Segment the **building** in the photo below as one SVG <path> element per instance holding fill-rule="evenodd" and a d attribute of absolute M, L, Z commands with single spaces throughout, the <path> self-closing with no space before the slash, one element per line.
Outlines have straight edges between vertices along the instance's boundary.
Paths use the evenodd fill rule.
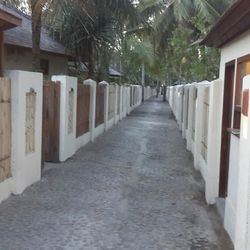
<path fill-rule="evenodd" d="M 20 25 L 14 28 L 4 31 L 4 69 L 10 70 L 14 69 L 19 70 L 32 71 L 32 34 L 31 17 L 23 13 L 15 8 L 5 6 L 4 4 L 0 4 L 1 11 L 13 16 L 21 21 Z M 45 77 L 50 78 L 51 75 L 61 75 L 59 74 L 68 75 L 68 60 L 71 55 L 70 51 L 61 44 L 54 40 L 49 34 L 48 30 L 42 27 L 41 34 L 41 39 L 40 43 L 41 53 L 41 58 L 40 65 Z"/>
<path fill-rule="evenodd" d="M 250 227 L 247 225 L 250 224 L 250 205 L 249 201 L 250 181 L 249 177 L 250 162 L 248 158 L 250 155 L 250 145 L 245 143 L 248 136 L 243 130 L 248 127 L 248 111 L 242 109 L 243 103 L 248 109 L 248 94 L 243 101 L 244 92 L 243 91 L 243 83 L 249 79 L 245 77 L 250 74 L 250 4 L 249 0 L 238 0 L 228 9 L 201 43 L 205 45 L 215 47 L 221 49 L 220 74 L 219 77 L 223 83 L 223 96 L 221 101 L 222 113 L 222 117 L 218 116 L 221 125 L 220 136 L 220 164 L 215 166 L 220 171 L 218 196 L 225 200 L 224 225 L 234 243 L 235 249 L 240 250 L 250 249 L 250 244 L 248 240 L 250 237 Z M 243 124 L 242 118 L 245 114 L 246 119 Z"/>

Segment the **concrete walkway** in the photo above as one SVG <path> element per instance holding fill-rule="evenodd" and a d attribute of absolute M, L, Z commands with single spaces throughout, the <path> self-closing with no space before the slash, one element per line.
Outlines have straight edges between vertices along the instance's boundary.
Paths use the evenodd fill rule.
<path fill-rule="evenodd" d="M 35 250 L 42 249 L 51 250 L 55 249 L 90 250 L 209 250 L 229 250 L 233 248 L 223 228 L 214 207 L 209 207 L 205 204 L 203 186 L 200 175 L 194 171 L 191 154 L 185 150 L 185 145 L 177 128 L 176 122 L 172 118 L 168 105 L 156 100 L 150 100 L 140 107 L 114 128 L 98 138 L 95 143 L 91 143 L 79 151 L 73 158 L 62 164 L 46 164 L 42 181 L 28 189 L 21 196 L 11 197 L 0 205 L 0 250 Z"/>

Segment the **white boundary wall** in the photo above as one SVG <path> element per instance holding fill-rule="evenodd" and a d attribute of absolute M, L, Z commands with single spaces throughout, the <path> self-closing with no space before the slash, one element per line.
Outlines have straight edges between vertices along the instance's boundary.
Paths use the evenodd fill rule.
<path fill-rule="evenodd" d="M 202 145 L 202 131 L 204 127 L 203 120 L 203 106 L 205 89 L 211 85 L 208 81 L 204 81 L 196 84 L 197 91 L 196 110 L 195 129 L 194 150 L 194 167 L 198 170 L 200 170 L 205 181 L 206 179 L 206 168 L 207 170 L 206 162 L 201 153 Z"/>
<path fill-rule="evenodd" d="M 236 219 L 234 227 L 235 235 L 234 241 L 235 245 L 235 250 L 249 250 L 250 248 L 250 203 L 250 146 L 249 148 L 250 142 L 250 124 L 249 120 L 250 110 L 250 102 L 247 103 L 248 110 L 248 114 L 241 114 L 241 124 L 240 147 L 239 151 L 240 156 L 239 163 L 239 169 L 237 178 L 238 180 L 237 187 L 238 185 L 237 194 L 236 212 L 235 219 Z M 246 76 L 243 81 L 243 91 L 247 90 L 250 91 L 250 76 Z M 248 97 L 249 99 L 249 92 Z"/>
<path fill-rule="evenodd" d="M 43 75 L 39 73 L 20 71 L 8 71 L 7 74 L 11 80 L 12 101 L 11 105 L 12 127 L 12 138 L 11 167 L 12 177 L 1 183 L 0 184 L 0 202 L 8 197 L 11 193 L 15 194 L 19 194 L 23 192 L 25 188 L 40 180 L 41 176 L 41 155 L 42 125 Z M 60 82 L 60 131 L 59 154 L 59 160 L 64 161 L 75 154 L 76 150 L 82 147 L 90 141 L 94 141 L 95 138 L 106 130 L 110 128 L 141 104 L 142 100 L 142 86 L 137 85 L 121 86 L 115 85 L 115 113 L 113 118 L 108 121 L 109 88 L 109 84 L 106 82 L 99 83 L 105 85 L 105 116 L 104 123 L 97 128 L 95 128 L 96 92 L 96 82 L 90 79 L 84 81 L 83 84 L 90 86 L 90 102 L 89 125 L 89 132 L 76 139 L 77 85 L 77 78 L 73 77 L 59 75 L 57 76 L 52 76 L 52 81 L 56 81 Z M 26 106 L 26 93 L 31 91 L 36 93 L 35 112 L 35 141 L 34 152 L 27 154 L 25 152 L 25 128 Z M 147 89 L 148 99 L 154 94 L 154 90 L 149 87 Z M 120 91 L 120 102 L 118 103 L 118 91 Z M 130 106 L 130 101 L 134 101 L 134 105 Z M 118 104 L 120 112 L 117 114 Z M 130 92 L 131 87 L 133 91 Z"/>
<path fill-rule="evenodd" d="M 11 80 L 11 90 L 12 102 L 11 106 L 12 130 L 12 144 L 11 167 L 13 178 L 13 194 L 19 194 L 23 192 L 25 188 L 40 180 L 41 176 L 41 149 L 42 127 L 42 107 L 43 79 L 42 74 L 22 71 L 9 71 L 8 74 Z M 35 147 L 33 152 L 26 154 L 25 151 L 25 128 L 26 106 L 26 94 L 32 90 L 36 93 L 35 112 Z"/>
<path fill-rule="evenodd" d="M 41 149 L 42 127 L 42 107 L 43 79 L 42 74 L 30 72 L 12 70 L 14 71 L 7 71 L 5 75 L 11 79 L 11 118 L 12 130 L 11 141 L 12 145 L 11 152 L 11 171 L 12 177 L 0 183 L 0 202 L 7 198 L 11 193 L 16 194 L 21 194 L 27 187 L 40 180 L 41 176 Z M 31 92 L 36 93 L 35 103 L 34 132 L 34 150 L 29 153 L 25 153 L 26 145 L 25 133 L 26 121 L 26 93 Z"/>
<path fill-rule="evenodd" d="M 168 87 L 167 96 L 170 106 L 176 118 L 179 127 L 182 132 L 182 136 L 186 139 L 187 149 L 191 151 L 194 157 L 194 165 L 196 169 L 200 170 L 205 182 L 205 194 L 207 203 L 214 204 L 218 196 L 219 170 L 218 166 L 220 159 L 220 141 L 218 137 L 221 129 L 221 120 L 217 118 L 222 115 L 222 81 L 218 80 L 211 82 L 205 81 L 198 83 Z M 208 128 L 207 135 L 208 139 L 207 146 L 207 159 L 205 159 L 201 152 L 202 146 L 202 132 L 204 128 L 203 106 L 204 100 L 204 92 L 206 88 L 209 88 L 210 95 L 209 96 L 209 105 Z"/>
<path fill-rule="evenodd" d="M 206 81 L 199 83 L 194 83 L 185 85 L 183 103 L 181 111 L 179 99 L 181 86 L 176 86 L 168 87 L 167 96 L 170 106 L 177 120 L 178 125 L 182 131 L 183 138 L 186 138 L 187 145 L 187 149 L 191 151 L 194 157 L 194 165 L 196 169 L 200 171 L 205 182 L 205 196 L 208 204 L 216 204 L 216 199 L 219 195 L 220 156 L 221 144 L 221 134 L 223 101 L 223 80 L 216 80 L 210 83 Z M 241 133 L 240 140 L 231 134 L 231 151 L 229 163 L 228 192 L 225 205 L 224 226 L 234 243 L 236 250 L 250 250 L 250 223 L 250 152 L 249 148 L 250 142 L 250 123 L 247 118 L 242 113 Z M 202 132 L 204 128 L 204 113 L 203 106 L 205 101 L 204 96 L 204 91 L 209 87 L 209 105 L 207 143 L 207 159 L 205 159 L 201 153 L 202 143 Z M 244 89 L 250 89 L 250 76 L 244 77 Z M 183 122 L 181 127 L 180 121 L 181 117 L 180 112 L 183 113 Z M 195 121 L 195 133 L 193 133 L 194 123 Z M 197 99 L 194 98 L 197 92 Z M 250 104 L 248 104 L 249 108 L 250 111 Z"/>

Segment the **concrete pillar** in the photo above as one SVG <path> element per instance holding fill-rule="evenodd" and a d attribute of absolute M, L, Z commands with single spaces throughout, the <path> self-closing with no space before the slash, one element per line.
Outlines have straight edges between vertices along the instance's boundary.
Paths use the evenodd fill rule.
<path fill-rule="evenodd" d="M 114 113 L 115 124 L 117 124 L 119 119 L 118 118 L 118 114 L 117 116 L 118 110 L 118 104 L 119 106 L 118 101 L 119 87 L 119 85 L 115 84 L 115 115 Z"/>
<path fill-rule="evenodd" d="M 189 84 L 188 84 L 184 86 L 183 93 L 183 106 L 182 104 L 183 115 L 182 132 L 182 136 L 185 140 L 186 136 L 188 121 L 188 106 L 189 90 Z M 168 90 L 167 96 L 169 96 L 169 87 Z M 169 100 L 169 97 L 168 98 Z"/>
<path fill-rule="evenodd" d="M 120 104 L 119 116 L 119 120 L 123 119 L 122 118 L 123 104 L 123 86 L 120 86 L 120 101 L 119 106 Z"/>
<path fill-rule="evenodd" d="M 220 80 L 216 80 L 211 83 L 210 90 L 209 122 L 208 133 L 208 140 L 207 163 L 207 180 L 205 186 L 205 192 L 206 200 L 208 204 L 215 204 L 219 189 L 220 160 L 221 140 L 222 113 L 223 99 L 223 82 Z"/>
<path fill-rule="evenodd" d="M 206 81 L 204 81 L 196 84 L 197 92 L 196 108 L 195 121 L 195 129 L 194 148 L 194 166 L 195 168 L 200 170 L 200 164 L 199 159 L 201 155 L 201 150 L 202 146 L 201 145 L 202 141 L 203 121 L 203 107 L 205 88 L 207 87 L 211 84 L 210 83 Z"/>
<path fill-rule="evenodd" d="M 77 77 L 73 77 L 58 75 L 60 76 L 52 76 L 52 81 L 56 81 L 60 82 L 60 129 L 59 152 L 59 160 L 64 161 L 73 155 L 76 151 L 76 120 L 77 98 Z"/>
<path fill-rule="evenodd" d="M 188 121 L 187 138 L 187 149 L 193 153 L 194 155 L 194 146 L 193 129 L 193 125 L 195 118 L 195 112 L 194 112 L 196 109 L 196 100 L 194 100 L 194 98 L 196 91 L 196 83 L 191 83 L 193 84 L 190 84 L 189 92 L 188 111 Z M 174 94 L 173 92 L 172 97 L 172 102 L 174 103 L 175 99 Z M 173 87 L 173 91 L 174 93 L 174 88 Z"/>
<path fill-rule="evenodd" d="M 106 131 L 108 128 L 108 121 L 109 105 L 109 83 L 105 81 L 103 81 L 98 84 L 101 85 L 105 86 L 104 102 L 104 130 Z"/>
<path fill-rule="evenodd" d="M 95 122 L 96 104 L 96 83 L 95 81 L 91 79 L 88 79 L 84 81 L 85 86 L 86 85 L 89 85 L 90 87 L 90 104 L 89 123 L 90 137 L 91 141 L 94 141 L 95 135 Z"/>
<path fill-rule="evenodd" d="M 11 150 L 11 169 L 13 182 L 12 183 L 12 193 L 19 194 L 23 192 L 27 187 L 40 180 L 41 176 L 41 154 L 42 150 L 41 146 L 42 132 L 42 105 L 43 95 L 42 97 L 43 89 L 43 75 L 39 73 L 12 70 L 14 71 L 7 71 L 6 74 L 11 80 L 11 106 L 12 132 L 11 141 L 12 145 Z M 27 137 L 27 133 L 29 133 L 29 137 Z"/>

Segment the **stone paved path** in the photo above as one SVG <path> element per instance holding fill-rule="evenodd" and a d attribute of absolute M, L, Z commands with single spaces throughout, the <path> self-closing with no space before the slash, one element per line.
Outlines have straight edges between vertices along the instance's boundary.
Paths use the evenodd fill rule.
<path fill-rule="evenodd" d="M 40 249 L 51 250 L 55 249 L 92 250 L 228 250 L 233 248 L 221 225 L 219 218 L 213 207 L 209 207 L 204 203 L 203 186 L 200 175 L 196 172 L 193 167 L 191 154 L 185 150 L 184 142 L 177 128 L 176 122 L 172 119 L 170 109 L 166 104 L 156 100 L 152 100 L 145 103 L 114 128 L 98 138 L 95 143 L 89 144 L 78 152 L 73 158 L 62 164 L 47 164 L 41 182 L 34 185 L 25 191 L 21 196 L 11 197 L 0 205 L 0 250 L 36 250 Z"/>

